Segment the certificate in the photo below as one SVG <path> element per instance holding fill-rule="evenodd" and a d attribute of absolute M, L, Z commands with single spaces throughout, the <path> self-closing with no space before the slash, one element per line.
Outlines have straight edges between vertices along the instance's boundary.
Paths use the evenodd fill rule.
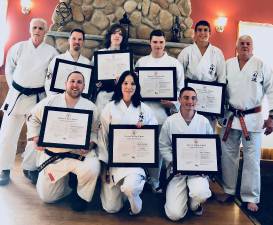
<path fill-rule="evenodd" d="M 173 165 L 174 173 L 181 173 L 186 175 L 199 174 L 213 174 L 218 173 L 219 169 L 220 155 L 221 150 L 220 139 L 218 135 L 209 135 L 179 134 L 172 134 L 173 160 Z"/>
<path fill-rule="evenodd" d="M 154 125 L 148 125 L 138 128 L 134 125 L 110 125 L 109 130 L 109 165 L 113 167 L 157 167 L 158 161 L 158 126 Z"/>
<path fill-rule="evenodd" d="M 186 86 L 192 87 L 196 92 L 197 94 L 197 100 L 198 98 L 196 109 L 200 114 L 212 116 L 216 116 L 223 117 L 224 115 L 225 92 L 226 88 L 226 84 L 219 83 L 215 82 L 200 81 L 192 80 L 186 80 Z"/>
<path fill-rule="evenodd" d="M 56 59 L 56 60 L 52 76 L 52 79 L 50 87 L 50 91 L 61 93 L 65 91 L 65 83 L 69 74 L 74 71 L 78 71 L 82 73 L 84 77 L 85 81 L 85 87 L 82 94 L 83 97 L 90 97 L 92 90 L 93 87 L 92 82 L 93 77 L 92 76 L 93 66 L 85 64 L 70 61 L 61 59 Z"/>
<path fill-rule="evenodd" d="M 78 109 L 62 108 L 57 107 L 45 106 L 44 112 L 41 125 L 41 129 L 38 144 L 39 146 L 48 147 L 64 148 L 77 149 L 89 149 L 92 119 L 93 111 L 87 110 Z"/>
<path fill-rule="evenodd" d="M 176 68 L 174 67 L 136 67 L 136 72 L 138 73 L 139 77 L 139 81 L 141 88 L 141 95 L 143 100 L 146 101 L 164 100 L 177 101 L 177 91 L 176 72 Z"/>
<path fill-rule="evenodd" d="M 131 51 L 119 50 L 116 50 L 112 51 L 98 51 L 94 52 L 94 63 L 96 70 L 96 80 L 111 80 L 115 79 L 120 76 L 123 72 L 129 70 L 129 71 L 133 71 L 133 55 Z"/>

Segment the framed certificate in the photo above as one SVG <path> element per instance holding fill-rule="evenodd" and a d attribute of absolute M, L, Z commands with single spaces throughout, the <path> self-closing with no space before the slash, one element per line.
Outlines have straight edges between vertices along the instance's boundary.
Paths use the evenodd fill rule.
<path fill-rule="evenodd" d="M 226 84 L 221 83 L 204 81 L 190 80 L 187 79 L 185 82 L 185 86 L 187 86 L 191 87 L 196 91 L 198 100 L 196 109 L 198 112 L 200 114 L 212 116 L 216 116 L 223 117 L 224 115 L 225 92 L 226 88 Z"/>
<path fill-rule="evenodd" d="M 186 175 L 203 174 L 213 174 L 217 173 L 220 169 L 220 164 L 219 166 L 221 148 L 220 139 L 218 135 L 209 135 L 179 134 L 172 134 L 173 161 L 173 165 L 174 173 L 181 173 Z"/>
<path fill-rule="evenodd" d="M 133 71 L 133 55 L 131 51 L 121 50 L 115 50 L 111 51 L 95 51 L 94 54 L 94 63 L 96 70 L 96 80 L 111 80 L 115 79 L 120 76 L 123 72 L 129 70 L 129 71 Z"/>
<path fill-rule="evenodd" d="M 141 95 L 143 100 L 146 101 L 164 100 L 177 101 L 177 95 L 176 68 L 174 67 L 136 67 L 136 72 L 138 73 L 139 77 L 139 81 L 141 88 Z"/>
<path fill-rule="evenodd" d="M 110 125 L 109 130 L 109 165 L 112 167 L 157 167 L 159 154 L 158 149 L 158 125 L 146 125 L 141 128 L 138 128 L 134 125 Z"/>
<path fill-rule="evenodd" d="M 44 110 L 41 126 L 40 134 L 38 142 L 38 146 L 49 147 L 63 148 L 78 149 L 89 149 L 91 129 L 93 111 L 87 110 L 66 108 L 62 108 L 56 107 L 46 106 Z"/>
<path fill-rule="evenodd" d="M 93 66 L 85 64 L 70 61 L 61 59 L 56 59 L 56 60 L 52 76 L 52 79 L 50 87 L 50 91 L 61 93 L 65 91 L 65 83 L 69 74 L 74 71 L 78 71 L 82 73 L 85 79 L 85 87 L 83 91 L 82 96 L 87 98 L 91 96 L 93 86 L 92 84 L 93 78 L 92 73 L 93 75 Z"/>

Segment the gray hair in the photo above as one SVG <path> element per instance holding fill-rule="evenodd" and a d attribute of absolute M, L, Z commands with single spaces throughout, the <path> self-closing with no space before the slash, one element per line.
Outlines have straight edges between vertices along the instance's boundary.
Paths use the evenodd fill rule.
<path fill-rule="evenodd" d="M 48 28 L 47 21 L 45 19 L 41 18 L 32 18 L 30 22 L 30 27 L 29 28 L 31 32 L 34 22 L 39 22 L 43 23 L 44 29 L 46 33 Z"/>
<path fill-rule="evenodd" d="M 253 40 L 251 36 L 249 35 L 242 35 L 239 37 L 238 38 L 236 42 L 236 47 L 238 47 L 240 39 L 247 39 L 247 38 L 251 40 L 252 44 L 253 42 Z"/>

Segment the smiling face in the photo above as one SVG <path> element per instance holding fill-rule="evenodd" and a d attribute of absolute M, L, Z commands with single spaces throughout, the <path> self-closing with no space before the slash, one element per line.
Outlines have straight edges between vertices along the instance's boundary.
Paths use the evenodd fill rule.
<path fill-rule="evenodd" d="M 200 26 L 197 26 L 195 33 L 195 41 L 198 43 L 207 43 L 209 42 L 210 34 L 210 28 L 208 26 L 202 25 L 198 25 Z"/>
<path fill-rule="evenodd" d="M 111 44 L 110 48 L 120 48 L 120 45 L 123 39 L 122 32 L 120 29 L 116 29 L 111 35 Z"/>
<path fill-rule="evenodd" d="M 150 39 L 150 44 L 152 52 L 151 53 L 153 57 L 158 58 L 163 56 L 164 54 L 165 47 L 166 43 L 165 37 L 163 36 L 152 36 L 151 41 Z"/>
<path fill-rule="evenodd" d="M 249 59 L 253 54 L 253 42 L 251 37 L 249 36 L 242 36 L 238 39 L 237 43 L 237 47 L 236 48 L 238 53 L 238 57 L 241 58 Z"/>
<path fill-rule="evenodd" d="M 123 100 L 126 102 L 131 102 L 132 97 L 134 94 L 136 90 L 136 85 L 132 76 L 131 75 L 127 75 L 129 76 L 126 76 L 121 86 L 122 96 L 123 94 Z"/>
<path fill-rule="evenodd" d="M 69 38 L 69 42 L 70 50 L 79 51 L 80 51 L 82 47 L 84 42 L 84 38 L 82 33 L 80 32 L 78 32 L 74 31 L 70 36 Z"/>
<path fill-rule="evenodd" d="M 181 105 L 181 109 L 187 111 L 194 111 L 197 103 L 197 96 L 195 92 L 190 90 L 187 90 L 185 91 L 180 95 L 178 99 Z"/>
<path fill-rule="evenodd" d="M 72 73 L 68 78 L 65 85 L 66 87 L 66 92 L 70 97 L 76 99 L 74 98 L 79 98 L 84 89 L 85 85 L 83 75 L 79 73 Z"/>
<path fill-rule="evenodd" d="M 36 20 L 32 23 L 31 24 L 30 31 L 31 39 L 35 47 L 39 46 L 42 42 L 43 42 L 46 31 L 45 24 L 42 22 L 38 20 Z"/>

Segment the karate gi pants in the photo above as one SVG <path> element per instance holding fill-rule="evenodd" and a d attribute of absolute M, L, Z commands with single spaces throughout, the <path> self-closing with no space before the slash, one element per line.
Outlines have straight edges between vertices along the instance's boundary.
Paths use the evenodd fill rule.
<path fill-rule="evenodd" d="M 133 214 L 139 214 L 142 208 L 142 201 L 139 195 L 140 195 L 143 189 L 145 183 L 145 179 L 142 175 L 136 174 L 129 174 L 121 180 L 116 184 L 112 181 L 112 179 L 110 183 L 106 183 L 104 178 L 102 182 L 102 184 L 100 198 L 101 196 L 102 208 L 109 213 L 115 213 L 119 211 L 123 207 L 124 201 L 124 200 L 128 199 L 129 201 L 131 210 Z"/>
<path fill-rule="evenodd" d="M 240 147 L 241 141 L 243 146 L 243 160 L 242 177 L 240 191 L 241 198 L 243 202 L 259 203 L 260 199 L 260 165 L 261 133 L 257 132 L 249 132 L 250 141 L 246 141 L 243 135 L 241 130 L 231 129 L 228 138 L 226 142 L 222 142 L 222 154 L 221 159 L 222 167 L 222 171 L 223 187 L 226 194 L 235 195 L 237 182 L 240 154 Z M 226 129 L 222 129 L 221 134 L 221 138 L 222 138 Z"/>
<path fill-rule="evenodd" d="M 191 210 L 193 211 L 197 210 L 200 204 L 204 202 L 211 196 L 211 192 L 209 188 L 209 183 L 207 177 L 195 176 L 186 176 L 178 175 L 173 177 L 169 183 L 167 187 L 166 194 L 165 212 L 168 218 L 175 221 L 182 219 L 186 214 L 188 210 L 188 203 Z"/>
<path fill-rule="evenodd" d="M 50 164 L 43 170 L 39 174 L 37 184 L 36 186 L 38 194 L 42 201 L 48 203 L 52 203 L 69 195 L 72 191 L 68 184 L 69 177 L 68 173 L 70 172 L 74 173 L 77 177 L 78 182 L 77 191 L 78 195 L 83 199 L 89 203 L 92 199 L 96 184 L 100 171 L 100 163 L 98 159 L 91 150 L 87 155 L 84 161 L 80 161 L 76 159 L 66 158 L 58 161 L 54 163 Z M 44 152 L 41 156 L 40 164 L 44 161 L 49 158 Z"/>

